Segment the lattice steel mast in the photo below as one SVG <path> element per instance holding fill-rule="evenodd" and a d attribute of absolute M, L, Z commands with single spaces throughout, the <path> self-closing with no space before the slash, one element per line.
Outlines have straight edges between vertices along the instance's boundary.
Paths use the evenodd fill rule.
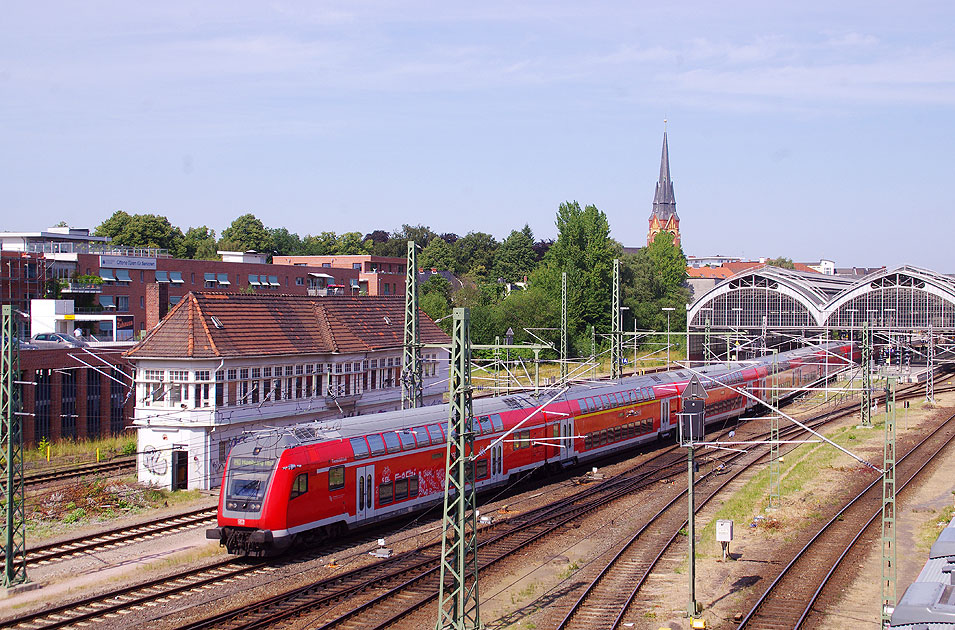
<path fill-rule="evenodd" d="M 927 352 L 927 364 L 925 389 L 926 401 L 934 405 L 935 404 L 934 387 L 934 369 L 935 355 L 934 332 L 933 324 L 930 321 L 929 328 L 929 336 Z"/>
<path fill-rule="evenodd" d="M 402 409 L 422 407 L 423 391 L 420 331 L 418 312 L 418 292 L 416 248 L 414 241 L 408 241 L 407 245 L 404 344 L 401 381 L 402 385 Z"/>
<path fill-rule="evenodd" d="M 886 387 L 886 397 L 887 409 L 884 432 L 882 527 L 882 560 L 881 593 L 883 605 L 881 618 L 884 626 L 888 624 L 893 610 L 897 602 L 896 533 L 896 506 L 895 502 L 896 484 L 896 379 L 889 376 Z"/>
<path fill-rule="evenodd" d="M 567 336 L 568 316 L 568 302 L 567 279 L 567 273 L 562 271 L 561 282 L 561 310 L 560 341 L 560 380 L 561 384 L 565 383 L 568 373 L 568 340 Z"/>
<path fill-rule="evenodd" d="M 871 409 L 872 405 L 871 394 L 872 383 L 871 382 L 871 341 L 869 333 L 868 321 L 863 321 L 862 332 L 862 389 L 861 412 L 861 425 L 865 427 L 872 427 Z"/>
<path fill-rule="evenodd" d="M 779 407 L 778 349 L 773 349 L 771 400 L 772 408 L 770 417 L 771 423 L 770 450 L 770 473 L 769 496 L 769 508 L 778 509 L 781 504 L 781 476 L 780 453 L 780 414 L 776 411 Z"/>
<path fill-rule="evenodd" d="M 611 379 L 620 379 L 622 372 L 622 360 L 623 356 L 621 339 L 622 341 L 620 298 L 620 276 L 619 259 L 614 259 L 613 264 L 613 285 L 612 306 L 611 329 Z"/>
<path fill-rule="evenodd" d="M 19 411 L 20 400 L 18 391 L 19 359 L 19 348 L 15 340 L 14 311 L 12 305 L 2 305 L 2 341 L 0 345 L 0 413 L 2 425 L 0 429 L 0 442 L 3 470 L 3 495 L 5 499 L 4 539 L 5 563 L 3 585 L 8 588 L 27 581 L 26 562 L 23 459 L 22 432 Z"/>
<path fill-rule="evenodd" d="M 473 426 L 469 324 L 469 308 L 454 308 L 453 313 L 453 325 L 450 372 L 450 398 L 443 521 L 442 555 L 436 630 L 480 630 L 477 549 L 477 520 L 475 486 L 473 476 L 474 433 Z"/>

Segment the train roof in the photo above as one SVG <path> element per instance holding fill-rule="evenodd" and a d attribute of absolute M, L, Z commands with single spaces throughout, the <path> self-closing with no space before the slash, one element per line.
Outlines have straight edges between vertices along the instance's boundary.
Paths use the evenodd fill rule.
<path fill-rule="evenodd" d="M 267 443 L 280 449 L 309 444 L 436 424 L 444 425 L 448 422 L 449 404 L 444 403 L 420 408 L 393 411 L 265 429 L 250 432 L 242 444 L 246 445 L 237 452 L 247 453 L 250 442 Z M 575 384 L 554 399 L 553 403 L 567 402 L 624 390 L 638 390 L 684 383 L 690 379 L 693 373 L 685 368 L 671 371 L 626 377 L 613 382 L 592 382 Z M 522 409 L 532 410 L 551 401 L 558 391 L 555 387 L 541 388 L 537 395 L 528 392 L 516 393 L 504 396 L 475 398 L 471 404 L 475 417 Z M 741 376 L 745 370 L 771 364 L 771 356 L 747 361 L 715 363 L 693 370 L 710 378 L 732 383 L 736 379 L 725 377 L 735 375 Z M 778 359 L 783 366 L 788 359 L 815 353 L 817 348 L 805 348 L 780 354 Z M 703 387 L 710 388 L 716 384 L 712 381 L 703 377 Z"/>
<path fill-rule="evenodd" d="M 891 616 L 889 628 L 904 630 L 923 630 L 929 627 L 933 630 L 955 630 L 955 585 L 952 571 L 955 567 L 955 518 L 942 531 L 930 551 L 928 560 L 915 581 L 908 587 L 896 606 Z"/>

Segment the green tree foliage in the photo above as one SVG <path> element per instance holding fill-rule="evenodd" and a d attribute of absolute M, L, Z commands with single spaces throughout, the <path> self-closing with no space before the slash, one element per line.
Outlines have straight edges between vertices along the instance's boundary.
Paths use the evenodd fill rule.
<path fill-rule="evenodd" d="M 337 239 L 336 250 L 334 253 L 342 255 L 356 255 L 369 253 L 369 249 L 364 243 L 361 232 L 346 232 Z"/>
<path fill-rule="evenodd" d="M 559 306 L 561 298 L 561 272 L 568 272 L 568 325 L 572 346 L 579 349 L 585 342 L 589 344 L 588 329 L 593 324 L 599 332 L 609 330 L 612 289 L 613 259 L 620 255 L 620 246 L 610 238 L 610 228 L 606 215 L 591 204 L 583 208 L 575 201 L 560 204 L 557 215 L 558 238 L 548 250 L 541 265 L 531 278 L 531 285 L 539 287 L 551 302 Z"/>
<path fill-rule="evenodd" d="M 216 247 L 215 231 L 205 226 L 189 228 L 184 236 L 183 243 L 183 256 L 187 258 L 201 260 L 213 260 L 218 257 Z"/>
<path fill-rule="evenodd" d="M 270 238 L 272 250 L 278 254 L 284 256 L 301 255 L 303 249 L 302 238 L 296 233 L 292 233 L 287 229 L 283 227 L 281 228 L 273 228 L 267 230 Z"/>
<path fill-rule="evenodd" d="M 258 252 L 271 252 L 273 248 L 270 235 L 263 222 L 252 214 L 249 213 L 238 217 L 231 223 L 229 227 L 223 230 L 219 244 L 220 249 L 232 251 L 241 251 L 254 250 Z"/>
<path fill-rule="evenodd" d="M 689 291 L 686 285 L 686 258 L 681 248 L 675 245 L 673 235 L 662 231 L 655 238 L 652 244 L 642 249 L 637 253 L 622 260 L 623 266 L 624 301 L 636 319 L 637 326 L 642 329 L 665 330 L 667 323 L 667 313 L 661 309 L 665 307 L 674 308 L 670 313 L 670 331 L 685 330 L 686 320 L 685 306 L 689 301 Z"/>
<path fill-rule="evenodd" d="M 170 254 L 176 257 L 183 257 L 183 232 L 177 227 L 172 225 L 166 217 L 153 214 L 139 214 L 131 215 L 123 211 L 116 211 L 113 215 L 98 226 L 94 233 L 99 236 L 110 236 L 115 244 L 131 247 L 156 248 L 162 248 L 168 250 Z"/>
<path fill-rule="evenodd" d="M 795 264 L 790 258 L 779 257 L 766 260 L 766 265 L 787 269 L 794 270 L 796 269 Z"/>
<path fill-rule="evenodd" d="M 465 236 L 459 239 L 454 244 L 456 260 L 455 272 L 465 274 L 469 274 L 480 280 L 485 279 L 494 270 L 495 258 L 499 245 L 494 236 L 481 232 L 470 232 Z"/>
<path fill-rule="evenodd" d="M 433 238 L 423 249 L 418 258 L 418 263 L 420 267 L 425 269 L 432 268 L 443 271 L 455 269 L 455 253 L 453 247 L 447 243 L 444 239 L 438 238 Z"/>
<path fill-rule="evenodd" d="M 450 304 L 452 293 L 451 283 L 441 275 L 437 274 L 431 274 L 428 278 L 420 287 L 421 296 L 433 293 L 438 293 Z"/>
<path fill-rule="evenodd" d="M 529 226 L 525 224 L 522 230 L 513 230 L 501 245 L 496 254 L 494 272 L 496 276 L 507 282 L 521 282 L 533 271 L 537 263 L 536 255 L 534 251 L 534 238 Z"/>

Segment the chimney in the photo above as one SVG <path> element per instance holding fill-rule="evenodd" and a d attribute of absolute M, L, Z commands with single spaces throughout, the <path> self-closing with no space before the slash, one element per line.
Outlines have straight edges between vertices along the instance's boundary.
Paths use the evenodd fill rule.
<path fill-rule="evenodd" d="M 146 285 L 145 304 L 145 327 L 147 331 L 155 327 L 164 318 L 168 311 L 169 304 L 168 289 L 168 284 L 164 283 L 151 283 Z"/>

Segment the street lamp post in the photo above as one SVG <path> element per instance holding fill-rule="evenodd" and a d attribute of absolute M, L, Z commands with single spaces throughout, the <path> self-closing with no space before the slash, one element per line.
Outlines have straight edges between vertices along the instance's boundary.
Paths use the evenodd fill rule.
<path fill-rule="evenodd" d="M 676 309 L 673 307 L 662 307 L 661 310 L 666 312 L 667 316 L 667 366 L 669 369 L 670 361 L 670 313 Z"/>

